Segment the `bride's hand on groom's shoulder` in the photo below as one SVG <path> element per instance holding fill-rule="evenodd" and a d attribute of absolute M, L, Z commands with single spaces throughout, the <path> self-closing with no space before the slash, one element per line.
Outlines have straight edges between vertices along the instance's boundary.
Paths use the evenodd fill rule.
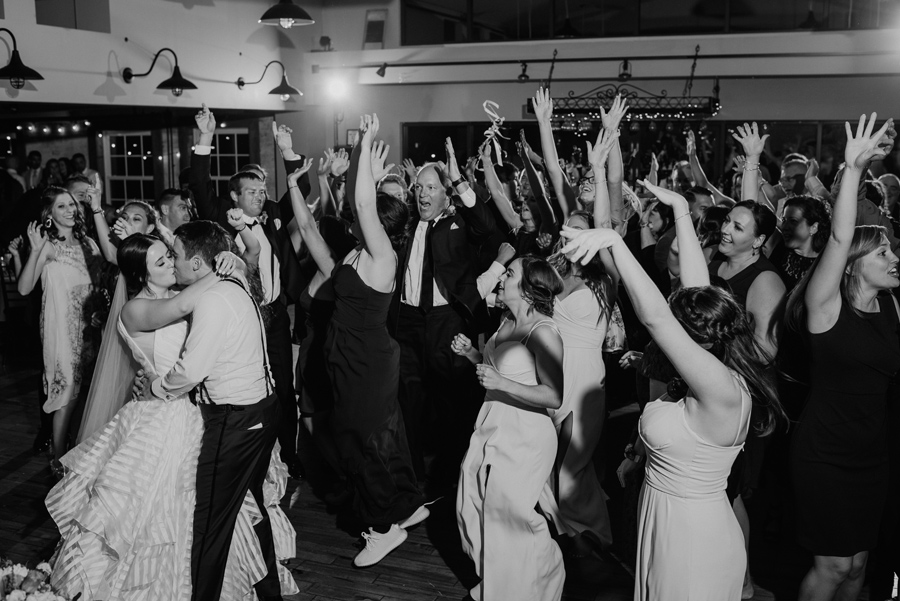
<path fill-rule="evenodd" d="M 243 271 L 244 267 L 244 261 L 239 257 L 233 253 L 226 251 L 216 254 L 215 261 L 215 271 L 216 275 L 223 278 L 231 276 L 234 272 L 239 270 Z"/>

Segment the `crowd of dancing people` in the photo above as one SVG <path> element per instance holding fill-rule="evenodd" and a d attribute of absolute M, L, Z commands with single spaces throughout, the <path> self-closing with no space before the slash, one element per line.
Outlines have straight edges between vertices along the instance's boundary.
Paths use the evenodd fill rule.
<path fill-rule="evenodd" d="M 60 591 L 87 599 L 275 599 L 298 590 L 282 563 L 304 539 L 279 507 L 289 477 L 302 478 L 297 429 L 304 427 L 334 478 L 331 497 L 345 499 L 364 531 L 354 566 L 373 566 L 401 544 L 441 497 L 454 502 L 461 543 L 478 573 L 471 599 L 559 600 L 567 577 L 565 557 L 607 553 L 613 544 L 613 527 L 595 461 L 610 407 L 623 405 L 606 392 L 609 372 L 627 373 L 641 413 L 616 474 L 621 485 L 643 481 L 636 515 L 635 600 L 722 601 L 753 597 L 746 500 L 758 483 L 765 456 L 775 454 L 792 493 L 798 543 L 815 558 L 798 592 L 803 601 L 858 598 L 873 551 L 869 599 L 886 599 L 900 558 L 896 496 L 900 471 L 894 428 L 899 425 L 900 307 L 897 302 L 900 179 L 871 172 L 894 148 L 894 122 L 863 116 L 847 126 L 844 160 L 829 190 L 813 158 L 791 153 L 775 165 L 755 122 L 737 127 L 733 180 L 721 191 L 702 172 L 694 132 L 688 132 L 683 158 L 663 173 L 656 157 L 629 183 L 618 132 L 629 107 L 621 97 L 601 112 L 602 128 L 586 145 L 583 163 L 558 154 L 550 92 L 540 88 L 532 100 L 539 133 L 539 153 L 522 133 L 509 157 L 492 137 L 461 162 L 449 137 L 440 162 L 390 164 L 376 114 L 360 117 L 360 141 L 351 149 L 326 150 L 318 162 L 296 152 L 289 127 L 272 125 L 288 176 L 285 196 L 268 198 L 268 173 L 258 164 L 243 165 L 220 197 L 209 175 L 216 119 L 205 104 L 195 117 L 199 133 L 183 189 L 166 190 L 155 206 L 135 200 L 110 213 L 95 174 L 58 182 L 27 176 L 42 211 L 9 245 L 23 296 L 40 287 L 44 414 L 52 415 L 52 470 L 58 481 L 45 502 L 63 537 L 53 560 L 52 582 Z"/>

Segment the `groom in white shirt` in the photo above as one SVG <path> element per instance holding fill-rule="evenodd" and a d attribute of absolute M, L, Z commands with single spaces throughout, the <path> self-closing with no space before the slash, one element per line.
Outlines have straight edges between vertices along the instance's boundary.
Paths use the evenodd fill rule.
<path fill-rule="evenodd" d="M 218 601 L 236 519 L 247 491 L 253 494 L 264 520 L 254 527 L 261 545 L 269 574 L 254 586 L 261 600 L 281 599 L 271 525 L 262 495 L 262 487 L 277 436 L 278 407 L 266 354 L 264 330 L 260 314 L 244 280 L 240 277 L 226 279 L 213 285 L 197 302 L 181 358 L 168 373 L 154 380 L 144 391 L 145 398 L 171 400 L 197 387 L 196 400 L 204 419 L 204 431 L 198 463 L 192 549 L 193 601 Z M 216 253 L 233 249 L 231 238 L 221 226 L 209 221 L 195 221 L 183 225 L 175 231 L 175 271 L 178 284 L 189 285 L 211 272 Z"/>

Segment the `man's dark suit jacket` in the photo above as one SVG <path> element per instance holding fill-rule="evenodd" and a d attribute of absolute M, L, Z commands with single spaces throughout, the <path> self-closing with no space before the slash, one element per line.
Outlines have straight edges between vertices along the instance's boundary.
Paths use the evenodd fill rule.
<path fill-rule="evenodd" d="M 480 199 L 476 199 L 475 205 L 469 209 L 460 202 L 456 204 L 455 215 L 442 217 L 433 227 L 431 235 L 431 247 L 434 278 L 441 293 L 451 306 L 469 323 L 476 326 L 482 325 L 487 317 L 487 308 L 477 289 L 477 278 L 481 273 L 481 262 L 478 256 L 479 247 L 491 239 L 496 228 L 492 214 L 486 204 Z M 409 260 L 409 254 L 415 230 L 420 221 L 414 205 L 414 218 L 410 225 L 410 236 L 398 259 L 401 269 L 397 269 L 397 279 L 389 317 L 392 332 L 396 331 L 396 325 L 404 280 Z"/>
<path fill-rule="evenodd" d="M 268 218 L 262 228 L 279 261 L 282 293 L 282 300 L 286 305 L 297 301 L 308 282 L 301 272 L 299 261 L 286 227 L 293 217 L 293 213 L 289 194 L 285 193 L 280 202 L 266 201 L 264 208 Z M 236 231 L 227 222 L 227 211 L 235 206 L 231 198 L 218 196 L 210 175 L 210 155 L 200 155 L 193 153 L 191 159 L 191 168 L 189 186 L 197 208 L 199 218 L 216 222 L 223 226 L 229 233 L 236 235 Z M 284 161 L 286 173 L 291 173 L 303 163 L 303 155 L 296 159 Z M 298 184 L 306 197 L 310 190 L 308 178 L 305 174 Z M 276 220 L 280 220 L 280 227 L 276 227 Z"/>

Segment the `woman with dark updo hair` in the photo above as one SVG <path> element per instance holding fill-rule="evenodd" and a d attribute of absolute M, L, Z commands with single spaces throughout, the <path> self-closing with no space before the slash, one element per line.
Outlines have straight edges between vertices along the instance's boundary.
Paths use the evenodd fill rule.
<path fill-rule="evenodd" d="M 710 275 L 690 219 L 689 205 L 681 195 L 643 182 L 649 191 L 674 208 L 682 288 L 671 295 L 668 304 L 616 232 L 607 229 L 580 231 L 565 228 L 562 235 L 571 241 L 562 249 L 573 260 L 589 261 L 601 249 L 610 248 L 620 275 L 632 299 L 636 313 L 689 389 L 678 402 L 669 402 L 668 395 L 646 405 L 639 426 L 639 439 L 620 469 L 620 479 L 646 459 L 645 479 L 639 504 L 638 547 L 634 600 L 655 601 L 662 599 L 720 600 L 741 598 L 747 557 L 742 532 L 726 494 L 728 474 L 751 429 L 761 436 L 771 433 L 784 417 L 773 383 L 767 375 L 748 315 L 728 292 L 710 285 Z"/>
<path fill-rule="evenodd" d="M 139 588 L 141 598 L 150 601 L 185 601 L 191 598 L 191 542 L 196 494 L 196 472 L 204 426 L 200 410 L 185 394 L 170 400 L 149 400 L 126 403 L 110 421 L 61 459 L 67 474 L 49 493 L 45 503 L 62 536 L 50 578 L 55 590 L 69 597 L 116 599 L 131 597 Z M 133 234 L 121 242 L 116 258 L 131 298 L 116 318 L 117 334 L 124 340 L 131 361 L 149 374 L 167 373 L 178 360 L 187 335 L 187 317 L 206 290 L 243 266 L 231 252 L 217 254 L 214 270 L 178 294 L 170 289 L 176 284 L 173 255 L 162 241 L 143 234 Z M 266 478 L 264 497 L 268 504 L 259 508 L 249 490 L 237 521 L 229 555 L 241 559 L 229 562 L 221 598 L 240 599 L 253 595 L 256 566 L 266 562 L 253 526 L 261 512 L 270 519 L 279 560 L 290 558 L 296 534 L 278 506 L 287 477 L 287 467 L 280 461 L 276 444 Z M 281 564 L 281 582 L 294 584 Z M 282 592 L 287 595 L 298 591 L 288 585 Z"/>
<path fill-rule="evenodd" d="M 406 529 L 426 519 L 429 513 L 413 469 L 398 397 L 400 366 L 400 348 L 386 330 L 387 316 L 396 283 L 397 249 L 405 242 L 409 212 L 407 203 L 388 194 L 377 192 L 371 166 L 372 145 L 379 128 L 377 114 L 360 118 L 361 141 L 352 152 L 346 198 L 354 217 L 352 231 L 360 243 L 338 263 L 324 241 L 309 213 L 305 212 L 292 187 L 292 199 L 301 233 L 319 270 L 318 280 L 330 275 L 335 305 L 324 349 L 326 365 L 333 392 L 332 428 L 341 466 L 355 492 L 353 507 L 359 521 L 368 526 L 368 531 L 361 534 L 366 546 L 354 557 L 354 565 L 363 568 L 377 563 L 407 538 Z"/>
<path fill-rule="evenodd" d="M 563 342 L 553 318 L 554 299 L 563 289 L 562 279 L 547 261 L 529 255 L 511 262 L 498 287 L 498 299 L 509 309 L 505 319 L 485 346 L 483 356 L 466 336 L 459 333 L 452 342 L 453 351 L 475 363 L 479 382 L 487 391 L 461 468 L 457 499 L 457 520 L 465 550 L 474 562 L 481 581 L 470 593 L 473 599 L 523 599 L 560 600 L 566 575 L 560 550 L 551 537 L 547 521 L 535 508 L 554 465 L 557 449 L 557 431 L 547 411 L 560 408 L 563 397 Z"/>

